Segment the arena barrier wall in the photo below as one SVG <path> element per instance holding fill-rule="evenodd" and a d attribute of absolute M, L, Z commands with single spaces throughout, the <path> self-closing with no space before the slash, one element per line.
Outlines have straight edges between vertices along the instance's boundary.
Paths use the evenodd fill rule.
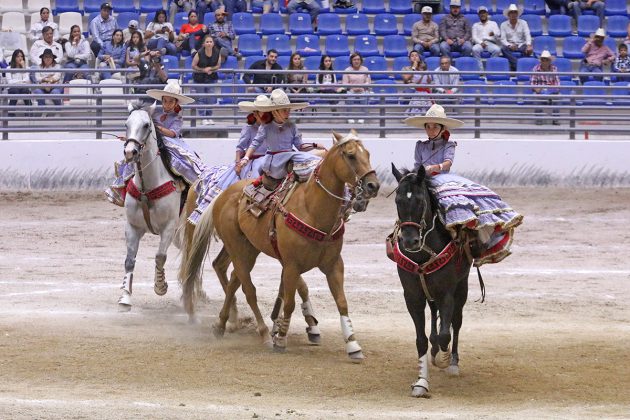
<path fill-rule="evenodd" d="M 491 187 L 504 186 L 587 186 L 607 187 L 630 186 L 630 141 L 511 140 L 485 140 L 472 139 L 458 141 L 454 172 Z M 113 162 L 122 158 L 123 144 L 117 140 L 47 140 L 35 141 L 14 140 L 0 142 L 0 190 L 101 190 L 113 179 Z M 371 153 L 372 163 L 384 185 L 393 185 L 390 167 L 392 161 L 399 167 L 412 167 L 415 140 L 408 139 L 400 140 L 366 139 L 364 143 Z M 208 140 L 192 139 L 189 143 L 209 165 L 227 164 L 234 159 L 235 139 Z M 330 145 L 331 138 L 310 139 Z"/>

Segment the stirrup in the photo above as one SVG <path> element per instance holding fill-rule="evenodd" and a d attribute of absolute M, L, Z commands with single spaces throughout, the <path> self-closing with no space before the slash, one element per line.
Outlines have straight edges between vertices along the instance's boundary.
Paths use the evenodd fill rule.
<path fill-rule="evenodd" d="M 109 186 L 104 192 L 108 201 L 113 204 L 122 207 L 124 207 L 124 202 L 122 198 L 118 192 Z"/>

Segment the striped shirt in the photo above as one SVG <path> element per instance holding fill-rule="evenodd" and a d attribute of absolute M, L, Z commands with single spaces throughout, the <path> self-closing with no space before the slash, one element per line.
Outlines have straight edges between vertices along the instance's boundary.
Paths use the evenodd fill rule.
<path fill-rule="evenodd" d="M 556 86 L 560 85 L 560 81 L 557 75 L 548 74 L 544 74 L 535 74 L 531 75 L 530 80 L 530 85 L 552 86 Z M 540 62 L 531 70 L 534 72 L 545 72 L 541 68 Z M 557 72 L 558 70 L 555 65 L 550 65 L 549 72 Z"/>

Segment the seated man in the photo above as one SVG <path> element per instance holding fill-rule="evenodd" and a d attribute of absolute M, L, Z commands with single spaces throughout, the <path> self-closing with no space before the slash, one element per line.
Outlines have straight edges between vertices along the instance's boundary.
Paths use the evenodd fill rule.
<path fill-rule="evenodd" d="M 141 85 L 150 84 L 167 84 L 168 76 L 164 69 L 164 66 L 162 65 L 159 51 L 150 51 L 147 56 L 149 61 L 140 58 L 140 56 L 137 57 L 140 76 L 132 80 L 132 83 Z M 143 94 L 147 92 L 147 88 L 142 88 L 134 87 L 133 89 L 135 94 Z"/>
<path fill-rule="evenodd" d="M 168 8 L 169 12 L 169 17 L 168 21 L 172 24 L 176 23 L 175 22 L 175 15 L 179 12 L 189 12 L 193 10 L 194 1 L 190 0 L 172 0 Z"/>
<path fill-rule="evenodd" d="M 604 27 L 605 11 L 605 4 L 603 0 L 581 0 L 577 1 L 572 1 L 568 3 L 568 8 L 575 20 L 577 25 L 578 17 L 582 14 L 582 10 L 593 10 L 599 19 L 599 27 Z"/>
<path fill-rule="evenodd" d="M 248 92 L 261 93 L 271 93 L 274 89 L 273 85 L 282 84 L 285 82 L 285 75 L 281 73 L 275 74 L 268 74 L 258 73 L 254 74 L 250 73 L 245 73 L 243 76 L 243 81 L 247 84 L 260 84 L 265 86 L 250 87 L 246 88 Z M 254 62 L 249 68 L 253 70 L 283 70 L 281 66 L 277 63 L 278 52 L 274 49 L 270 49 L 267 53 L 267 57 L 265 59 Z"/>
<path fill-rule="evenodd" d="M 215 22 L 208 26 L 209 32 L 214 39 L 216 43 L 221 49 L 223 56 L 232 55 L 236 56 L 240 58 L 240 54 L 236 52 L 233 46 L 233 42 L 236 36 L 233 27 L 232 22 L 226 20 L 227 13 L 224 8 L 215 9 Z"/>
<path fill-rule="evenodd" d="M 54 31 L 52 27 L 47 26 L 42 29 L 42 39 L 35 41 L 32 46 L 29 53 L 31 66 L 37 66 L 42 62 L 40 57 L 45 50 L 50 49 L 59 62 L 64 56 L 63 47 L 59 43 L 54 41 Z"/>
<path fill-rule="evenodd" d="M 471 25 L 467 18 L 461 14 L 461 0 L 450 0 L 450 14 L 444 16 L 439 25 L 439 33 L 442 40 L 440 47 L 442 55 L 446 55 L 450 57 L 452 51 L 460 52 L 462 56 L 471 56 L 472 52 L 472 46 L 471 41 L 472 37 L 471 30 Z"/>
<path fill-rule="evenodd" d="M 287 9 L 289 14 L 295 13 L 299 7 L 307 10 L 311 17 L 312 24 L 316 29 L 317 25 L 317 18 L 320 12 L 321 8 L 319 4 L 316 0 L 290 0 L 287 5 Z"/>
<path fill-rule="evenodd" d="M 527 22 L 519 18 L 521 12 L 515 4 L 510 4 L 509 8 L 503 12 L 509 19 L 501 24 L 500 32 L 502 48 L 501 48 L 503 56 L 508 59 L 512 71 L 515 71 L 518 57 L 515 53 L 520 53 L 527 56 L 533 55 L 533 48 L 531 34 Z"/>
<path fill-rule="evenodd" d="M 440 56 L 441 52 L 440 51 L 439 40 L 440 38 L 438 25 L 432 21 L 432 9 L 429 5 L 422 8 L 422 20 L 415 23 L 412 28 L 412 40 L 414 44 L 414 50 L 421 54 L 424 52 L 429 52 L 434 56 Z"/>
<path fill-rule="evenodd" d="M 474 24 L 472 28 L 472 37 L 474 45 L 472 49 L 473 57 L 477 60 L 480 71 L 484 71 L 481 57 L 481 53 L 485 51 L 491 54 L 492 57 L 498 57 L 501 53 L 501 47 L 499 47 L 500 31 L 496 22 L 490 20 L 488 16 L 488 9 L 484 6 L 480 6 L 478 9 L 478 14 L 480 21 Z"/>
<path fill-rule="evenodd" d="M 111 42 L 112 37 L 114 30 L 119 29 L 117 21 L 115 17 L 111 16 L 112 8 L 111 4 L 106 2 L 106 3 L 101 4 L 100 11 L 100 15 L 95 17 L 89 24 L 90 34 L 92 37 L 91 48 L 94 56 L 98 56 L 100 50 L 106 42 Z"/>
<path fill-rule="evenodd" d="M 436 72 L 433 77 L 433 84 L 438 86 L 433 89 L 437 93 L 457 93 L 459 89 L 458 86 L 460 82 L 460 75 L 452 72 L 458 72 L 457 68 L 451 65 L 451 59 L 447 56 L 442 56 L 440 59 L 440 66 L 434 70 Z M 440 101 L 444 103 L 444 100 Z"/>
<path fill-rule="evenodd" d="M 560 83 L 559 77 L 557 75 L 547 74 L 532 74 L 530 78 L 530 84 L 538 87 L 533 88 L 533 93 L 546 95 L 559 93 L 558 87 Z M 557 73 L 558 70 L 556 66 L 552 64 L 553 57 L 548 50 L 544 50 L 540 56 L 540 63 L 534 66 L 532 71 L 538 73 L 550 72 Z M 537 102 L 538 103 L 546 105 L 552 105 L 552 99 L 545 99 Z M 539 109 L 535 110 L 536 115 L 542 115 L 543 111 Z M 554 116 L 558 116 L 558 110 L 554 109 L 552 112 Z M 537 120 L 536 125 L 543 125 L 543 120 Z M 559 120 L 553 120 L 553 125 L 559 125 Z"/>
<path fill-rule="evenodd" d="M 605 36 L 605 31 L 601 28 L 599 28 L 583 47 L 582 52 L 586 55 L 580 66 L 580 72 L 603 72 L 603 66 L 611 64 L 615 58 L 614 52 L 607 46 L 603 44 Z M 582 84 L 589 80 L 592 77 L 586 76 L 579 76 Z M 602 80 L 601 76 L 593 79 L 598 80 Z"/>

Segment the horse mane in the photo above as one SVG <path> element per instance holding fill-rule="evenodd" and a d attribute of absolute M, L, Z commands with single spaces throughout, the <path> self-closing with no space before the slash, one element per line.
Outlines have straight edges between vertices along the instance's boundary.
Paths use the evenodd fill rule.
<path fill-rule="evenodd" d="M 429 197 L 431 210 L 435 212 L 439 210 L 439 204 L 437 199 L 428 187 L 427 183 L 427 179 L 425 175 L 422 181 L 423 186 L 427 191 Z M 405 168 L 401 168 L 399 171 L 403 177 L 401 180 L 407 175 L 412 174 L 417 178 L 416 172 Z"/>
<path fill-rule="evenodd" d="M 154 130 L 156 137 L 158 148 L 160 153 L 160 157 L 166 169 L 171 176 L 175 179 L 180 179 L 181 177 L 173 172 L 171 168 L 172 157 L 166 146 L 164 142 L 164 136 L 159 130 Z"/>

